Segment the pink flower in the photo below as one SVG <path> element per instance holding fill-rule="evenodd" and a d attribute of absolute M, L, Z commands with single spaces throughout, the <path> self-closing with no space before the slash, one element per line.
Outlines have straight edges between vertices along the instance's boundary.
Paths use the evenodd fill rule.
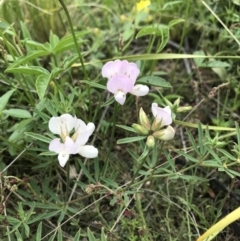
<path fill-rule="evenodd" d="M 117 60 L 108 62 L 103 66 L 102 71 L 102 76 L 108 78 L 107 88 L 110 92 L 114 94 L 115 100 L 122 105 L 123 105 L 126 99 L 126 95 L 127 93 L 131 93 L 134 95 L 138 96 L 142 96 L 146 95 L 149 91 L 149 87 L 142 85 L 135 85 L 136 80 L 140 72 L 140 71 L 136 64 L 131 62 L 129 62 L 126 60 L 120 61 L 122 60 Z"/>

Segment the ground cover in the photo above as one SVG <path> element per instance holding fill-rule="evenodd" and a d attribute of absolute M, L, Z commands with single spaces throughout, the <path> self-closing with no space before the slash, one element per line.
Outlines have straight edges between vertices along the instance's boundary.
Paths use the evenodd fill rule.
<path fill-rule="evenodd" d="M 240 201 L 239 184 L 240 133 L 238 124 L 240 119 L 239 104 L 239 17 L 240 4 L 238 0 L 180 1 L 155 0 L 149 1 L 95 1 L 79 0 L 71 1 L 55 0 L 51 1 L 36 0 L 32 1 L 1 1 L 0 6 L 0 139 L 0 240 L 149 240 L 219 240 L 239 240 L 239 222 L 231 222 L 240 216 L 237 209 Z M 210 237 L 200 236 L 233 210 L 237 210 L 211 233 Z"/>

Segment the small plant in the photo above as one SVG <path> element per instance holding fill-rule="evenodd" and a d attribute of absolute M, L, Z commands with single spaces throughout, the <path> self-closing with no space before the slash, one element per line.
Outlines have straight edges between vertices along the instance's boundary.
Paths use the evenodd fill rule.
<path fill-rule="evenodd" d="M 0 234 L 1 240 L 88 240 L 92 241 L 133 240 L 151 241 L 156 240 L 195 240 L 199 241 L 222 240 L 239 240 L 238 233 L 233 229 L 227 227 L 240 217 L 238 205 L 240 198 L 237 189 L 239 185 L 240 133 L 238 124 L 239 116 L 238 50 L 239 44 L 236 26 L 239 20 L 236 10 L 237 1 L 229 1 L 227 6 L 220 2 L 194 1 L 171 1 L 159 0 L 133 2 L 121 1 L 58 1 L 40 1 L 11 3 L 7 1 L 0 2 L 0 11 L 3 17 L 0 21 L 0 97 Z M 222 236 L 218 234 L 226 227 Z M 226 206 L 226 200 L 231 200 Z"/>

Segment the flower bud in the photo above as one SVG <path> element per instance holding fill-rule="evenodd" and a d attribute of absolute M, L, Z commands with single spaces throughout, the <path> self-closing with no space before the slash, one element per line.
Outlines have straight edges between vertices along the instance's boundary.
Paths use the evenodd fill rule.
<path fill-rule="evenodd" d="M 140 124 L 148 130 L 150 130 L 151 127 L 149 119 L 146 114 L 142 108 L 140 108 L 139 114 L 139 118 Z"/>
<path fill-rule="evenodd" d="M 149 136 L 148 137 L 146 143 L 149 148 L 153 148 L 155 144 L 155 138 L 151 135 Z"/>
<path fill-rule="evenodd" d="M 175 134 L 175 130 L 169 125 L 166 129 L 164 129 L 157 131 L 154 132 L 153 135 L 155 138 L 160 140 L 167 141 L 173 139 L 173 138 Z"/>
<path fill-rule="evenodd" d="M 167 105 L 168 106 L 171 108 L 173 107 L 173 105 L 168 99 L 164 98 L 164 101 Z"/>
<path fill-rule="evenodd" d="M 190 111 L 192 108 L 192 106 L 182 106 L 184 107 L 179 107 L 177 108 L 177 112 L 183 112 Z"/>
<path fill-rule="evenodd" d="M 175 101 L 173 104 L 174 107 L 177 108 L 179 107 L 180 102 L 180 98 L 179 98 L 176 100 Z"/>
<path fill-rule="evenodd" d="M 162 121 L 160 121 L 155 117 L 153 122 L 151 126 L 151 130 L 154 131 L 155 131 L 159 130 L 162 126 L 161 123 L 162 125 Z"/>
<path fill-rule="evenodd" d="M 136 132 L 138 134 L 143 135 L 147 135 L 149 131 L 144 127 L 138 124 L 134 124 L 136 123 L 132 124 L 132 126 Z"/>

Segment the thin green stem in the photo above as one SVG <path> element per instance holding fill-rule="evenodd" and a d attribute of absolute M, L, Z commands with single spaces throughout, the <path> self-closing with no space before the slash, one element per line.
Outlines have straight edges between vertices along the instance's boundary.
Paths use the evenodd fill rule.
<path fill-rule="evenodd" d="M 109 162 L 109 157 L 111 150 L 113 146 L 113 141 L 115 132 L 116 124 L 117 107 L 117 105 L 118 105 L 116 101 L 115 100 L 114 109 L 112 123 L 112 130 L 110 139 L 110 143 L 106 157 L 104 162 L 105 164 L 103 174 L 103 176 L 105 176 L 108 168 Z"/>
<path fill-rule="evenodd" d="M 59 0 L 59 1 L 63 8 L 67 18 L 68 22 L 70 26 L 73 38 L 76 48 L 79 58 L 83 72 L 84 76 L 85 79 L 88 80 L 88 76 L 85 67 L 82 55 L 78 45 L 77 39 L 75 34 L 72 22 L 67 8 L 63 0 Z M 88 93 L 89 105 L 89 115 L 92 116 L 92 109 L 90 91 L 90 86 L 88 85 L 87 89 Z"/>
<path fill-rule="evenodd" d="M 69 195 L 70 183 L 70 165 L 68 160 L 66 168 L 67 178 L 66 188 L 65 199 L 66 204 L 67 203 Z"/>
<path fill-rule="evenodd" d="M 130 190 L 129 189 L 134 182 L 137 176 L 139 171 L 140 171 L 144 164 L 146 159 L 146 155 L 142 160 L 140 164 L 135 172 L 133 177 L 131 181 L 127 187 L 126 186 L 126 190 Z M 149 147 L 145 146 L 145 151 L 144 149 L 143 154 L 147 149 Z"/>
<path fill-rule="evenodd" d="M 67 18 L 68 22 L 70 26 L 73 37 L 74 42 L 76 47 L 77 52 L 79 56 L 79 60 L 80 60 L 84 75 L 84 76 L 87 81 L 88 77 L 85 67 L 83 59 L 77 42 L 76 36 L 74 31 L 73 26 L 69 13 L 65 4 L 63 0 L 59 0 L 59 1 L 63 8 Z"/>

